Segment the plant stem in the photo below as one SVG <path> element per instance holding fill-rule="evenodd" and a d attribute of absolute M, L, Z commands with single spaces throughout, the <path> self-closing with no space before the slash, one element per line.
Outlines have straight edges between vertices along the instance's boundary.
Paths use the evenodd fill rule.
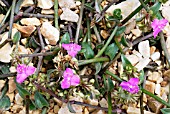
<path fill-rule="evenodd" d="M 12 31 L 13 24 L 14 20 L 14 13 L 16 1 L 17 0 L 13 0 L 12 2 L 12 6 L 10 18 L 9 26 L 8 39 L 11 39 Z"/>
<path fill-rule="evenodd" d="M 0 75 L 0 79 L 1 79 L 9 77 L 13 77 L 17 74 L 15 73 L 11 73 L 9 74 L 2 74 Z"/>
<path fill-rule="evenodd" d="M 111 96 L 111 92 L 109 90 L 108 95 L 108 114 L 112 114 L 112 103 Z"/>
<path fill-rule="evenodd" d="M 80 15 L 77 26 L 76 34 L 75 39 L 75 43 L 78 43 L 79 34 L 80 30 L 81 22 L 82 24 L 82 19 L 83 15 L 84 7 L 85 0 L 82 0 L 82 3 L 80 11 Z"/>
<path fill-rule="evenodd" d="M 111 41 L 114 37 L 115 33 L 116 34 L 118 27 L 117 25 L 111 34 L 103 48 L 101 49 L 95 57 L 96 58 L 101 56 Z"/>
<path fill-rule="evenodd" d="M 143 93 L 147 94 L 148 95 L 156 100 L 161 103 L 167 106 L 168 107 L 170 107 L 170 104 L 163 100 L 159 97 L 144 89 L 141 89 Z"/>
<path fill-rule="evenodd" d="M 111 72 L 107 70 L 106 71 L 105 73 L 111 76 L 115 79 L 120 82 L 124 81 L 116 75 Z"/>
<path fill-rule="evenodd" d="M 137 8 L 128 16 L 121 22 L 123 25 L 127 22 L 136 14 L 144 7 L 141 5 Z M 147 0 L 143 3 L 147 4 L 150 0 Z"/>
<path fill-rule="evenodd" d="M 5 84 L 5 85 L 2 91 L 1 92 L 0 99 L 2 99 L 4 97 L 8 90 L 8 82 L 7 84 L 8 80 Z"/>
<path fill-rule="evenodd" d="M 94 31 L 98 41 L 98 43 L 101 43 L 101 38 L 96 26 L 95 24 L 93 27 L 93 29 Z"/>
<path fill-rule="evenodd" d="M 119 42 L 117 38 L 114 38 L 116 44 L 122 54 L 124 53 L 120 43 Z"/>
<path fill-rule="evenodd" d="M 139 0 L 139 1 L 143 7 L 147 12 L 149 12 L 149 8 L 147 6 L 144 2 L 143 0 Z"/>
<path fill-rule="evenodd" d="M 32 17 L 43 18 L 50 19 L 54 19 L 54 16 L 52 15 L 48 15 L 38 14 L 28 13 L 18 12 L 22 14 L 22 16 L 28 17 Z"/>
<path fill-rule="evenodd" d="M 28 95 L 26 95 L 25 103 L 26 105 L 26 114 L 29 114 L 29 110 L 30 100 Z"/>
<path fill-rule="evenodd" d="M 13 41 L 11 40 L 13 39 L 7 39 L 2 43 L 0 45 L 0 49 L 9 42 Z"/>
<path fill-rule="evenodd" d="M 78 63 L 78 66 L 86 65 L 86 64 L 98 62 L 108 62 L 109 60 L 109 58 L 107 57 L 103 57 L 99 58 L 95 58 L 87 60 L 83 60 L 83 61 Z"/>
<path fill-rule="evenodd" d="M 54 16 L 55 26 L 59 31 L 58 18 L 58 0 L 54 0 Z"/>
<path fill-rule="evenodd" d="M 0 24 L 0 29 L 5 22 L 10 13 L 11 9 L 11 7 L 10 7 L 5 16 Z"/>
<path fill-rule="evenodd" d="M 88 16 L 86 17 L 87 21 L 87 37 L 88 37 L 87 41 L 90 46 L 91 44 L 91 35 L 90 24 L 90 20 Z"/>

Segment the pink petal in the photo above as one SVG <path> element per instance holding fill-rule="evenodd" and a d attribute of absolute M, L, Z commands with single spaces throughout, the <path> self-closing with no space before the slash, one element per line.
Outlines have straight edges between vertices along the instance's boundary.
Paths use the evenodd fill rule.
<path fill-rule="evenodd" d="M 81 46 L 77 44 L 74 44 L 74 50 L 79 51 L 81 50 Z"/>
<path fill-rule="evenodd" d="M 17 67 L 17 73 L 25 73 L 26 69 L 26 65 L 24 64 L 19 64 Z"/>
<path fill-rule="evenodd" d="M 72 51 L 68 51 L 68 55 L 72 56 L 74 58 L 77 54 L 78 52 L 74 50 Z"/>
<path fill-rule="evenodd" d="M 155 39 L 160 31 L 161 33 L 161 29 L 157 28 L 155 30 L 154 28 L 153 35 Z"/>
<path fill-rule="evenodd" d="M 138 85 L 139 81 L 139 79 L 137 78 L 131 78 L 128 82 L 132 85 Z"/>
<path fill-rule="evenodd" d="M 27 66 L 26 74 L 29 75 L 35 74 L 34 73 L 36 69 L 35 67 L 31 66 Z"/>
<path fill-rule="evenodd" d="M 20 84 L 25 81 L 28 76 L 29 75 L 27 75 L 23 73 L 21 74 L 17 74 L 16 81 Z"/>
<path fill-rule="evenodd" d="M 70 44 L 62 44 L 62 47 L 66 50 L 70 50 Z"/>
<path fill-rule="evenodd" d="M 129 92 L 133 94 L 138 93 L 139 89 L 139 87 L 137 86 L 132 86 L 129 90 Z"/>
<path fill-rule="evenodd" d="M 73 70 L 69 68 L 66 68 L 66 69 L 63 74 L 63 77 L 66 78 L 70 77 L 70 76 L 74 75 L 73 72 Z"/>
<path fill-rule="evenodd" d="M 152 23 L 151 22 L 151 27 L 154 29 L 158 27 L 159 21 L 158 19 L 154 19 Z"/>
<path fill-rule="evenodd" d="M 78 75 L 74 75 L 71 79 L 70 81 L 72 86 L 76 86 L 79 85 L 80 81 L 80 77 Z"/>
<path fill-rule="evenodd" d="M 120 86 L 125 90 L 128 91 L 129 89 L 129 83 L 125 81 L 121 82 Z"/>
<path fill-rule="evenodd" d="M 66 80 L 68 79 L 63 79 L 61 83 L 61 88 L 64 89 L 68 89 L 70 86 L 70 81 Z"/>

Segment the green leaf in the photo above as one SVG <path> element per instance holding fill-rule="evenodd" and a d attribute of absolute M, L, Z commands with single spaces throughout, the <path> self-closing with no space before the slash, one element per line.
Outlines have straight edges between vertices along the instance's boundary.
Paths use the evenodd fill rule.
<path fill-rule="evenodd" d="M 5 95 L 4 97 L 0 99 L 0 109 L 3 110 L 8 110 L 11 104 L 9 97 Z"/>
<path fill-rule="evenodd" d="M 170 114 L 170 108 L 162 108 L 164 109 L 160 109 L 163 114 Z"/>
<path fill-rule="evenodd" d="M 95 68 L 96 70 L 95 75 L 98 74 L 102 67 L 102 65 L 99 61 L 98 63 L 95 63 Z"/>
<path fill-rule="evenodd" d="M 29 109 L 31 110 L 35 110 L 36 108 L 36 106 L 34 101 L 30 99 Z"/>
<path fill-rule="evenodd" d="M 66 32 L 62 37 L 61 42 L 60 40 L 61 45 L 62 43 L 66 44 L 70 43 L 70 37 L 68 32 Z"/>
<path fill-rule="evenodd" d="M 29 47 L 32 47 L 37 48 L 38 46 L 35 39 L 32 37 L 30 38 L 28 43 Z"/>
<path fill-rule="evenodd" d="M 114 85 L 111 79 L 108 77 L 108 91 L 112 91 L 114 87 Z"/>
<path fill-rule="evenodd" d="M 133 68 L 132 64 L 130 62 L 125 56 L 126 55 L 121 54 L 121 58 L 124 70 L 125 69 L 128 67 L 129 67 Z"/>
<path fill-rule="evenodd" d="M 25 99 L 27 95 L 30 96 L 30 92 L 29 92 L 26 90 L 20 85 L 16 82 L 16 87 L 18 91 L 20 96 L 24 99 Z"/>
<path fill-rule="evenodd" d="M 121 11 L 121 9 L 115 9 L 113 12 L 113 17 L 119 20 L 123 19 L 122 18 Z"/>
<path fill-rule="evenodd" d="M 37 107 L 41 109 L 42 108 L 45 106 L 48 107 L 49 105 L 49 104 L 45 98 L 44 98 L 42 94 L 40 94 L 37 90 L 34 95 L 35 103 Z"/>
<path fill-rule="evenodd" d="M 14 12 L 15 12 L 17 15 L 19 11 L 22 3 L 23 3 L 24 0 L 18 0 L 18 2 L 16 4 Z"/>
<path fill-rule="evenodd" d="M 169 0 L 160 0 L 158 1 L 164 4 Z"/>
<path fill-rule="evenodd" d="M 144 72 L 142 69 L 140 72 L 140 76 L 139 77 L 140 81 L 139 84 L 143 83 L 144 79 L 144 75 L 145 77 Z"/>
<path fill-rule="evenodd" d="M 161 6 L 161 3 L 159 2 L 157 2 L 151 7 L 150 8 L 152 15 L 156 15 L 158 13 Z"/>
<path fill-rule="evenodd" d="M 82 48 L 81 52 L 83 52 L 85 58 L 88 59 L 95 57 L 94 56 L 94 52 L 89 44 L 85 42 L 82 43 Z"/>
<path fill-rule="evenodd" d="M 130 45 L 126 38 L 123 36 L 122 36 L 121 40 L 121 44 L 126 47 L 130 47 Z"/>
<path fill-rule="evenodd" d="M 108 92 L 108 114 L 112 114 L 112 105 L 111 92 Z"/>
<path fill-rule="evenodd" d="M 21 33 L 19 31 L 17 32 L 16 32 L 13 38 L 13 43 L 15 43 L 16 45 L 17 41 L 18 43 L 21 37 Z"/>
<path fill-rule="evenodd" d="M 3 74 L 8 74 L 10 72 L 9 69 L 9 65 L 5 64 L 6 65 L 2 65 L 0 69 L 1 70 Z"/>
<path fill-rule="evenodd" d="M 105 55 L 108 55 L 110 57 L 111 61 L 115 56 L 118 50 L 118 48 L 116 44 L 114 43 L 111 44 L 107 47 L 105 51 Z"/>
<path fill-rule="evenodd" d="M 70 102 L 68 102 L 67 105 L 68 108 L 71 113 L 76 113 L 76 112 L 73 108 Z"/>
<path fill-rule="evenodd" d="M 124 32 L 126 28 L 126 26 L 122 26 L 118 28 L 116 33 L 115 36 L 118 36 Z"/>

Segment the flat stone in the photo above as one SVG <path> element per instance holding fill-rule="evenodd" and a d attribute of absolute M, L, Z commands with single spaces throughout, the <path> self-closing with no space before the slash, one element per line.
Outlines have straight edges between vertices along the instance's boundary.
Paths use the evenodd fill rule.
<path fill-rule="evenodd" d="M 163 80 L 162 76 L 161 78 L 160 76 L 156 82 L 158 84 L 160 84 Z"/>
<path fill-rule="evenodd" d="M 79 15 L 67 8 L 63 8 L 63 10 L 62 8 L 63 12 L 60 16 L 60 19 L 63 20 L 73 22 L 78 22 L 79 16 Z"/>
<path fill-rule="evenodd" d="M 149 75 L 148 76 L 148 80 L 153 81 L 151 82 L 156 82 L 159 78 L 160 76 L 161 78 L 161 74 L 158 72 L 154 72 Z"/>
<path fill-rule="evenodd" d="M 85 103 L 97 106 L 99 103 L 97 99 L 93 99 L 87 98 L 88 99 L 84 101 Z M 90 113 L 91 112 L 95 110 L 95 108 L 93 108 L 87 107 Z"/>
<path fill-rule="evenodd" d="M 22 25 L 33 25 L 37 26 L 41 25 L 40 20 L 38 18 L 32 17 L 34 18 L 24 18 L 20 20 L 22 21 L 20 21 Z"/>
<path fill-rule="evenodd" d="M 140 108 L 130 107 L 128 107 L 127 112 L 127 114 L 140 114 Z M 144 114 L 156 114 L 148 111 L 146 111 L 144 110 Z"/>
<path fill-rule="evenodd" d="M 38 5 L 37 6 L 43 9 L 51 9 L 49 8 L 53 7 L 54 3 L 53 0 L 38 0 Z"/>
<path fill-rule="evenodd" d="M 46 15 L 50 14 L 54 14 L 54 10 L 48 9 L 45 9 L 41 10 L 42 15 L 43 14 L 48 14 Z"/>
<path fill-rule="evenodd" d="M 22 26 L 18 24 L 13 24 L 13 27 L 17 29 L 19 30 L 17 31 L 20 31 L 22 36 L 24 37 L 28 37 L 35 31 L 36 27 L 32 25 L 24 26 Z"/>
<path fill-rule="evenodd" d="M 160 57 L 160 52 L 156 52 L 151 55 L 151 59 L 154 61 L 158 60 Z"/>
<path fill-rule="evenodd" d="M 148 105 L 150 109 L 151 107 L 151 109 L 154 113 L 159 114 L 160 112 L 160 110 L 163 106 L 164 105 L 160 103 L 151 97 L 149 98 L 148 99 Z"/>
<path fill-rule="evenodd" d="M 15 96 L 15 101 L 17 105 L 22 105 L 23 103 L 23 99 L 19 94 L 18 92 Z"/>
<path fill-rule="evenodd" d="M 106 112 L 102 110 L 97 110 L 91 113 L 92 114 L 106 114 Z"/>
<path fill-rule="evenodd" d="M 148 65 L 148 64 L 151 60 L 148 58 L 143 58 L 138 62 L 140 63 L 136 63 L 138 64 L 134 67 L 136 67 L 138 71 L 140 71 Z"/>
<path fill-rule="evenodd" d="M 48 22 L 44 22 L 41 27 L 40 30 L 43 36 L 48 40 L 49 44 L 53 45 L 57 45 L 55 44 L 58 42 L 59 38 L 59 30 L 53 26 Z"/>
<path fill-rule="evenodd" d="M 150 48 L 150 52 L 151 56 L 156 50 L 156 47 L 155 46 L 151 46 Z"/>
<path fill-rule="evenodd" d="M 13 102 L 14 98 L 14 92 L 12 93 L 8 93 L 7 91 L 6 95 L 10 98 L 10 102 Z"/>
<path fill-rule="evenodd" d="M 62 8 L 69 8 L 70 9 L 71 8 L 75 8 L 76 6 L 75 1 L 73 0 L 58 0 L 59 6 Z"/>
<path fill-rule="evenodd" d="M 166 18 L 170 23 L 170 15 L 169 17 L 170 6 L 165 6 L 163 7 L 162 8 L 162 14 L 164 18 Z"/>
<path fill-rule="evenodd" d="M 21 7 L 24 7 L 33 6 L 34 4 L 33 0 L 24 0 L 22 4 L 21 3 Z"/>
<path fill-rule="evenodd" d="M 5 81 L 4 80 L 0 80 L 0 92 L 1 90 L 4 86 L 5 85 Z"/>
<path fill-rule="evenodd" d="M 127 59 L 131 62 L 132 65 L 135 65 L 138 61 L 139 63 L 139 57 L 138 57 L 134 54 L 130 55 L 125 55 Z"/>
<path fill-rule="evenodd" d="M 139 43 L 138 48 L 139 52 L 141 53 L 144 58 L 149 58 L 150 56 L 150 50 L 149 41 L 147 40 L 145 41 L 143 41 Z"/>
<path fill-rule="evenodd" d="M 58 105 L 55 105 L 54 108 L 54 113 L 57 114 L 59 110 L 60 109 Z"/>
<path fill-rule="evenodd" d="M 137 29 L 132 29 L 131 32 L 137 37 L 141 36 L 142 32 L 141 30 Z"/>
<path fill-rule="evenodd" d="M 13 50 L 10 44 L 8 42 L 7 44 L 3 46 L 0 50 L 0 61 L 6 63 L 12 62 L 11 61 L 12 57 L 11 56 L 12 50 Z"/>
<path fill-rule="evenodd" d="M 131 30 L 135 28 L 136 24 L 136 21 L 134 19 L 133 21 L 129 23 L 126 27 L 125 32 L 125 34 L 129 34 Z"/>
<path fill-rule="evenodd" d="M 13 93 L 16 89 L 16 85 L 14 81 L 14 78 L 10 78 L 8 84 L 8 93 Z"/>
<path fill-rule="evenodd" d="M 145 87 L 146 90 L 154 94 L 155 87 L 155 83 L 154 83 L 150 81 L 146 80 Z"/>
<path fill-rule="evenodd" d="M 100 33 L 103 38 L 103 39 L 107 39 L 109 35 L 107 31 L 105 30 L 101 30 Z"/>
<path fill-rule="evenodd" d="M 103 107 L 108 108 L 108 104 L 105 98 L 102 98 L 99 102 L 100 106 Z"/>
<path fill-rule="evenodd" d="M 164 77 L 169 77 L 170 79 L 170 69 L 168 70 L 166 70 L 163 74 Z"/>
<path fill-rule="evenodd" d="M 156 84 L 155 87 L 155 93 L 159 96 L 160 96 L 161 90 L 161 85 L 160 84 Z"/>

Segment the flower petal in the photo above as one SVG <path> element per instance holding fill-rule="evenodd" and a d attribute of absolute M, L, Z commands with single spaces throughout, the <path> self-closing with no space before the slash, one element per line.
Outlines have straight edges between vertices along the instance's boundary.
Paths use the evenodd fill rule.
<path fill-rule="evenodd" d="M 63 74 L 63 77 L 66 78 L 71 77 L 73 74 L 74 76 L 73 71 L 73 70 L 69 68 L 66 68 L 66 69 Z"/>
<path fill-rule="evenodd" d="M 28 76 L 29 75 L 27 75 L 24 73 L 20 74 L 17 74 L 16 81 L 20 84 L 25 81 Z"/>
<path fill-rule="evenodd" d="M 154 29 L 158 27 L 159 21 L 158 19 L 154 19 L 152 23 L 151 22 L 151 27 Z"/>
<path fill-rule="evenodd" d="M 129 90 L 129 92 L 133 94 L 138 93 L 139 89 L 139 86 L 132 86 Z"/>
<path fill-rule="evenodd" d="M 61 88 L 64 89 L 68 89 L 70 86 L 70 81 L 66 80 L 68 79 L 63 79 L 61 83 Z"/>
<path fill-rule="evenodd" d="M 139 79 L 137 78 L 130 78 L 130 80 L 128 81 L 130 84 L 131 85 L 138 85 L 139 81 Z"/>
<path fill-rule="evenodd" d="M 31 75 L 34 74 L 34 73 L 36 69 L 35 67 L 31 66 L 27 66 L 26 73 L 27 75 Z"/>
<path fill-rule="evenodd" d="M 70 44 L 62 44 L 62 47 L 66 50 L 70 50 Z"/>
<path fill-rule="evenodd" d="M 121 82 L 120 86 L 124 89 L 124 90 L 129 91 L 129 83 L 125 81 Z"/>
<path fill-rule="evenodd" d="M 16 71 L 17 69 L 17 73 L 25 73 L 26 69 L 26 65 L 24 64 L 18 64 Z"/>
<path fill-rule="evenodd" d="M 80 77 L 78 75 L 74 75 L 71 79 L 70 81 L 72 86 L 76 86 L 79 85 L 80 81 Z"/>

